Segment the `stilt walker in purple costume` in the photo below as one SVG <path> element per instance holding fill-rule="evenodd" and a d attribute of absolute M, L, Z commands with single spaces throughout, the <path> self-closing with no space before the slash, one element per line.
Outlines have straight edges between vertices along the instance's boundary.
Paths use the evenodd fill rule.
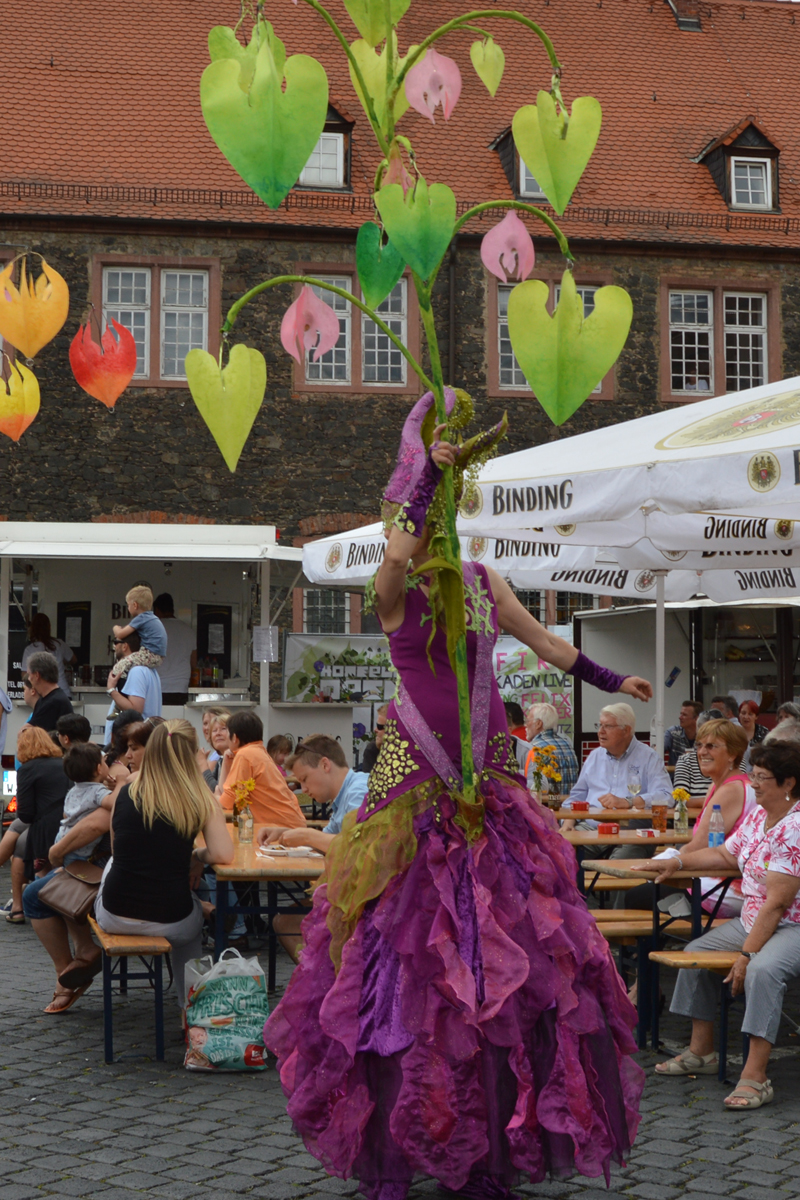
<path fill-rule="evenodd" d="M 493 569 L 464 563 L 463 574 L 475 792 L 472 797 L 462 781 L 462 717 L 447 636 L 452 618 L 442 579 L 447 565 L 436 549 L 442 507 L 441 469 L 451 465 L 457 494 L 471 456 L 485 454 L 500 428 L 462 447 L 435 441 L 433 396 L 420 399 L 406 422 L 397 469 L 385 494 L 393 519 L 383 562 L 374 581 L 374 601 L 400 681 L 363 808 L 349 817 L 328 855 L 325 875 L 303 926 L 304 950 L 285 995 L 265 1027 L 266 1044 L 277 1055 L 289 1113 L 309 1150 L 332 1175 L 357 1178 L 367 1200 L 403 1200 L 416 1171 L 437 1178 L 443 1190 L 483 1199 L 506 1197 L 518 1179 L 608 1175 L 611 1162 L 623 1163 L 636 1134 L 643 1073 L 633 1061 L 635 1017 L 606 945 L 576 886 L 576 856 L 549 813 L 531 799 L 519 774 L 492 668 L 492 647 L 502 627 L 551 664 L 606 691 L 648 699 L 650 684 L 600 667 L 538 624 Z M 456 398 L 447 388 L 448 412 Z"/>

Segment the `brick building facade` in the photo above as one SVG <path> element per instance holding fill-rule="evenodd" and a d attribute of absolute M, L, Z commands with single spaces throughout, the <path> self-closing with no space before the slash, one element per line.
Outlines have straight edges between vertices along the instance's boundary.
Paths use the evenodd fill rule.
<path fill-rule="evenodd" d="M 267 396 L 234 476 L 226 468 L 183 383 L 164 369 L 169 280 L 203 278 L 206 290 L 199 321 L 208 349 L 217 349 L 219 317 L 241 293 L 270 274 L 315 272 L 354 281 L 355 230 L 372 215 L 369 193 L 376 157 L 348 82 L 314 13 L 287 5 L 271 14 L 291 51 L 306 50 L 323 58 L 331 80 L 331 129 L 346 128 L 348 168 L 338 188 L 299 186 L 274 214 L 245 190 L 206 134 L 196 97 L 207 29 L 238 17 L 239 2 L 205 0 L 175 9 L 142 0 L 99 70 L 92 49 L 109 7 L 105 0 L 86 0 L 56 48 L 50 48 L 43 11 L 11 14 L 9 34 L 20 49 L 0 193 L 0 259 L 28 248 L 42 253 L 70 284 L 68 323 L 33 365 L 42 388 L 42 411 L 19 443 L 0 443 L 0 513 L 9 519 L 90 521 L 149 511 L 180 519 L 276 524 L 285 540 L 348 527 L 375 515 L 405 415 L 419 392 L 415 379 L 375 386 L 364 368 L 367 336 L 355 310 L 349 315 L 350 383 L 309 381 L 280 347 L 279 325 L 290 297 L 288 288 L 268 292 L 242 312 L 233 337 L 263 350 L 268 364 Z M 509 450 L 638 416 L 670 404 L 800 373 L 800 172 L 796 132 L 771 75 L 777 55 L 788 78 L 800 53 L 792 6 L 767 1 L 698 4 L 688 16 L 660 0 L 608 0 L 585 16 L 527 0 L 522 8 L 544 23 L 567 67 L 568 97 L 587 92 L 600 97 L 606 120 L 598 149 L 562 222 L 576 256 L 575 281 L 587 289 L 611 282 L 627 287 L 635 302 L 632 334 L 615 369 L 572 419 L 557 431 L 503 359 L 502 294 L 479 260 L 480 237 L 496 216 L 468 225 L 437 283 L 436 311 L 446 378 L 473 394 L 482 423 L 510 413 Z M 498 27 L 508 55 L 507 77 L 493 103 L 471 73 L 464 38 L 443 48 L 461 63 L 465 91 L 450 123 L 430 127 L 412 111 L 401 128 L 415 139 L 423 172 L 452 184 L 462 205 L 531 191 L 504 133 L 516 108 L 548 83 L 544 55 L 521 60 L 515 36 Z M 67 348 L 90 304 L 115 310 L 108 288 L 113 271 L 145 272 L 150 290 L 142 318 L 149 339 L 147 367 L 110 413 L 80 390 L 69 371 Z M 536 277 L 548 279 L 555 294 L 563 263 L 554 241 L 536 230 Z M 419 40 L 430 6 L 413 7 L 403 25 L 406 41 Z M 410 287 L 401 320 L 411 341 L 419 336 Z M 160 47 L 182 46 L 161 71 L 152 65 Z M 435 7 L 443 20 L 459 10 L 448 0 Z"/>

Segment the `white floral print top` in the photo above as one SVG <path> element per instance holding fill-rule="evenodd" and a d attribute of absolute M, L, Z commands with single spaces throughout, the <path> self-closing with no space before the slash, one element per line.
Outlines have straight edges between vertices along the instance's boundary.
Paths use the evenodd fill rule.
<path fill-rule="evenodd" d="M 763 830 L 767 813 L 759 805 L 724 843 L 728 852 L 736 857 L 742 874 L 742 891 L 744 902 L 741 919 L 746 930 L 750 930 L 766 898 L 766 873 L 770 871 L 800 877 L 800 801 L 779 822 L 768 831 Z M 784 914 L 781 924 L 800 923 L 800 895 L 798 895 Z"/>

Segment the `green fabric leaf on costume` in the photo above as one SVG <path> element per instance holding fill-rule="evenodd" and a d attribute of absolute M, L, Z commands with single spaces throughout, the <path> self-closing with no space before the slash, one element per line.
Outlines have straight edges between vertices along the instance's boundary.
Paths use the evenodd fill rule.
<path fill-rule="evenodd" d="M 385 130 L 387 125 L 386 117 L 387 113 L 386 46 L 380 51 L 374 49 L 370 43 L 361 38 L 352 43 L 350 48 L 360 68 L 368 91 L 372 98 L 376 115 L 381 128 Z M 391 50 L 393 58 L 393 74 L 396 76 L 403 66 L 409 54 L 417 49 L 416 45 L 409 46 L 405 56 L 398 57 L 396 36 L 393 32 L 391 39 Z M 405 94 L 405 90 L 402 86 L 397 93 L 393 106 L 393 116 L 395 124 L 403 116 L 410 106 Z M 365 111 L 366 107 L 364 97 L 352 64 L 349 63 L 351 82 Z"/>
<path fill-rule="evenodd" d="M 344 0 L 345 6 L 352 20 L 362 37 L 370 47 L 375 47 L 386 38 L 387 28 L 387 9 L 389 13 L 391 25 L 397 25 L 408 10 L 411 0 Z"/>
<path fill-rule="evenodd" d="M 390 242 L 383 243 L 381 229 L 373 222 L 366 222 L 359 228 L 356 245 L 356 265 L 364 301 L 370 308 L 375 309 L 385 300 L 401 277 L 405 268 L 405 261 Z"/>
<path fill-rule="evenodd" d="M 456 218 L 456 198 L 449 186 L 435 182 L 429 186 L 421 176 L 405 198 L 401 184 L 392 184 L 379 190 L 374 197 L 375 201 L 391 242 L 414 272 L 424 280 L 430 278 L 440 262 L 450 243 Z"/>
<path fill-rule="evenodd" d="M 571 115 L 566 125 L 564 113 L 557 112 L 555 101 L 549 92 L 539 91 L 536 105 L 524 106 L 517 111 L 512 122 L 513 139 L 520 156 L 537 181 L 542 191 L 559 215 L 563 213 L 593 152 L 600 133 L 602 115 L 600 103 L 594 97 L 579 97 L 573 102 Z"/>
<path fill-rule="evenodd" d="M 486 87 L 492 97 L 496 94 L 503 76 L 505 64 L 505 57 L 503 49 L 489 36 L 485 41 L 475 41 L 470 48 L 470 57 L 476 73 Z"/>
<path fill-rule="evenodd" d="M 559 303 L 552 317 L 547 311 L 548 284 L 534 279 L 521 283 L 510 292 L 508 307 L 509 335 L 516 358 L 537 398 L 554 423 L 559 426 L 576 411 L 616 361 L 626 341 L 632 318 L 632 300 L 625 290 L 616 286 L 601 287 L 594 294 L 595 309 L 584 319 L 583 299 L 578 295 L 571 271 L 565 271 L 562 277 Z"/>
<path fill-rule="evenodd" d="M 200 87 L 201 105 L 208 129 L 218 147 L 241 177 L 270 208 L 277 208 L 296 182 L 323 130 L 328 108 L 328 87 L 326 74 L 320 63 L 307 55 L 295 55 L 280 64 L 283 47 L 279 40 L 259 35 L 260 44 L 255 55 L 248 90 L 241 84 L 250 71 L 251 46 L 245 52 L 237 41 L 238 51 L 234 57 L 218 58 L 204 70 Z M 214 53 L 225 39 L 219 37 L 214 40 Z"/>
<path fill-rule="evenodd" d="M 189 351 L 185 360 L 186 374 L 193 400 L 216 442 L 230 471 L 234 472 L 265 395 L 267 376 L 266 361 L 259 351 L 240 344 L 231 348 L 227 366 L 221 372 L 217 360 L 208 352 L 197 349 Z"/>

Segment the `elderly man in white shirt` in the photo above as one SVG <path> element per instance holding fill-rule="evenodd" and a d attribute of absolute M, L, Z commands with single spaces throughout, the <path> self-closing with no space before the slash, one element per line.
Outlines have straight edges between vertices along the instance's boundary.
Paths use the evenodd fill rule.
<path fill-rule="evenodd" d="M 606 706 L 601 710 L 598 731 L 600 746 L 589 754 L 569 797 L 568 807 L 575 801 L 588 801 L 591 810 L 635 808 L 649 810 L 655 798 L 671 807 L 674 803 L 670 779 L 663 762 L 649 746 L 635 738 L 635 714 L 627 703 L 617 703 Z M 640 787 L 638 794 L 630 794 L 628 784 L 636 780 L 637 774 Z M 596 821 L 587 822 L 591 828 L 596 827 Z"/>

